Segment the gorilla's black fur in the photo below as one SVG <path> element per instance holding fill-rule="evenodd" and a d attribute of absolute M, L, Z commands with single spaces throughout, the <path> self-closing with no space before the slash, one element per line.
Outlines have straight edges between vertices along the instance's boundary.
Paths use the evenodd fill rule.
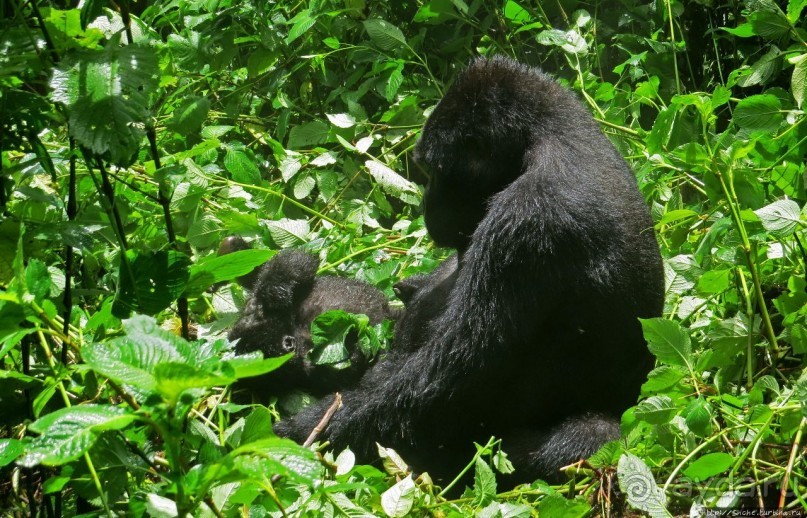
<path fill-rule="evenodd" d="M 415 275 L 402 280 L 395 284 L 393 288 L 396 295 L 404 304 L 406 309 L 396 327 L 394 349 L 398 351 L 410 351 L 429 343 L 431 337 L 437 331 L 432 328 L 433 323 L 437 317 L 445 311 L 449 296 L 456 280 L 458 260 L 456 254 L 447 259 L 431 273 L 427 275 Z"/>
<path fill-rule="evenodd" d="M 262 394 L 275 394 L 293 389 L 320 395 L 353 386 L 369 366 L 368 359 L 357 346 L 357 337 L 351 332 L 345 340 L 345 346 L 350 354 L 350 367 L 340 369 L 327 365 L 317 365 L 307 356 L 313 347 L 309 327 L 315 318 L 326 311 L 337 309 L 356 314 L 365 314 L 373 325 L 397 316 L 390 308 L 384 294 L 369 284 L 351 279 L 328 276 L 317 276 L 318 260 L 314 255 L 295 250 L 283 250 L 251 274 L 240 279 L 251 292 L 240 318 L 228 335 L 231 340 L 239 339 L 235 350 L 240 353 L 260 350 L 266 358 L 293 352 L 295 356 L 278 370 L 258 379 L 246 380 L 245 386 Z M 237 245 L 233 250 L 244 249 Z"/>
<path fill-rule="evenodd" d="M 439 480 L 456 474 L 474 453 L 471 441 L 484 442 L 491 434 L 517 443 L 526 436 L 528 446 L 518 446 L 515 465 L 522 479 L 556 479 L 559 466 L 591 454 L 599 445 L 617 435 L 616 418 L 634 402 L 652 362 L 637 318 L 661 315 L 663 300 L 663 273 L 651 219 L 632 172 L 578 100 L 544 73 L 504 58 L 475 60 L 458 78 L 427 121 L 414 156 L 431 174 L 424 201 L 427 228 L 437 244 L 458 249 L 457 269 L 435 276 L 448 284 L 427 282 L 426 301 L 417 301 L 419 289 L 410 294 L 407 313 L 424 303 L 437 310 L 424 329 L 412 330 L 420 322 L 409 320 L 398 327 L 398 333 L 407 333 L 418 342 L 393 351 L 366 373 L 357 389 L 343 393 L 343 408 L 335 414 L 322 437 L 338 449 L 349 445 L 362 462 L 375 458 L 375 442 L 395 448 L 418 469 L 430 471 Z M 276 432 L 302 441 L 319 421 L 330 401 L 330 397 L 276 426 Z"/>

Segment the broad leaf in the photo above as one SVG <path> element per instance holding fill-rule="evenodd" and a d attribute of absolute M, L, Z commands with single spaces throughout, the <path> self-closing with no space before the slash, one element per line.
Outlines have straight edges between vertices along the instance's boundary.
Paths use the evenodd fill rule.
<path fill-rule="evenodd" d="M 52 99 L 68 107 L 70 133 L 79 144 L 99 155 L 107 156 L 114 164 L 128 165 L 138 150 L 144 133 L 143 128 L 149 117 L 149 97 L 157 86 L 158 65 L 154 48 L 135 45 L 120 46 L 111 41 L 102 51 L 82 53 L 64 61 L 54 72 L 51 81 Z"/>
<path fill-rule="evenodd" d="M 683 471 L 684 475 L 690 478 L 697 483 L 703 482 L 709 478 L 722 473 L 732 466 L 736 460 L 731 454 L 720 452 L 716 453 L 710 453 L 696 459 Z"/>
<path fill-rule="evenodd" d="M 758 133 L 774 133 L 779 127 L 782 121 L 781 104 L 778 98 L 773 95 L 767 94 L 749 96 L 740 101 L 734 111 L 733 120 L 739 127 L 750 132 Z"/>
<path fill-rule="evenodd" d="M 392 50 L 406 46 L 406 39 L 402 31 L 390 23 L 382 19 L 370 19 L 363 22 L 365 29 L 373 42 L 383 50 Z"/>
<path fill-rule="evenodd" d="M 664 424 L 669 422 L 677 411 L 670 397 L 665 395 L 657 395 L 642 401 L 635 407 L 634 413 L 637 419 L 643 420 L 652 424 Z"/>
<path fill-rule="evenodd" d="M 677 322 L 661 318 L 640 319 L 645 338 L 648 342 L 648 349 L 661 361 L 670 365 L 688 366 L 692 360 L 691 345 L 689 335 L 685 329 Z"/>
<path fill-rule="evenodd" d="M 234 252 L 221 256 L 212 255 L 201 259 L 195 264 L 190 267 L 190 278 L 186 287 L 186 294 L 199 294 L 209 287 L 220 282 L 233 280 L 249 273 L 270 259 L 276 252 L 266 249 L 258 249 L 256 250 L 243 250 Z"/>
<path fill-rule="evenodd" d="M 475 504 L 484 506 L 491 502 L 496 496 L 496 489 L 497 487 L 494 473 L 488 464 L 484 460 L 477 458 L 475 466 L 474 484 L 473 489 Z"/>
<path fill-rule="evenodd" d="M 109 405 L 95 405 L 89 404 L 73 407 L 60 409 L 46 415 L 30 425 L 30 429 L 41 434 L 30 442 L 25 449 L 25 454 L 18 462 L 21 466 L 30 467 L 40 464 L 52 466 L 64 464 L 78 458 L 90 449 L 103 431 L 123 429 L 137 418 L 125 409 Z"/>
<path fill-rule="evenodd" d="M 416 487 L 411 475 L 409 475 L 384 492 L 381 496 L 381 504 L 384 511 L 388 517 L 395 517 L 395 518 L 407 516 L 413 505 L 416 492 Z"/>
<path fill-rule="evenodd" d="M 112 313 L 121 318 L 127 317 L 132 311 L 153 315 L 165 309 L 183 293 L 189 276 L 190 259 L 182 253 L 173 250 L 150 252 L 139 252 L 127 249 L 125 256 L 121 256 L 117 290 Z"/>
<path fill-rule="evenodd" d="M 372 176 L 385 192 L 411 205 L 417 205 L 420 201 L 420 193 L 416 186 L 382 163 L 372 160 L 367 160 L 365 165 Z"/>
<path fill-rule="evenodd" d="M 801 222 L 800 215 L 800 209 L 797 203 L 792 200 L 778 200 L 753 212 L 759 217 L 764 228 L 777 239 L 781 239 L 790 236 L 798 229 Z"/>

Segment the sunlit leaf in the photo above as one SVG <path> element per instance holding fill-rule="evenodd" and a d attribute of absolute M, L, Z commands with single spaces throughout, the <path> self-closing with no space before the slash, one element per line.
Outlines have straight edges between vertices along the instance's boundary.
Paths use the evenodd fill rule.
<path fill-rule="evenodd" d="M 87 404 L 53 411 L 31 424 L 29 428 L 33 431 L 41 434 L 33 439 L 25 448 L 25 455 L 18 460 L 19 465 L 30 467 L 40 464 L 51 466 L 61 465 L 76 459 L 90 449 L 103 431 L 123 429 L 137 419 L 124 408 L 107 405 L 97 405 Z"/>
<path fill-rule="evenodd" d="M 384 50 L 392 50 L 406 46 L 406 39 L 402 31 L 390 23 L 382 19 L 370 19 L 363 22 L 365 29 L 373 42 L 380 48 Z"/>
<path fill-rule="evenodd" d="M 381 504 L 384 511 L 388 517 L 395 517 L 395 518 L 407 516 L 413 505 L 416 492 L 416 487 L 411 475 L 409 475 L 385 491 L 381 496 Z"/>

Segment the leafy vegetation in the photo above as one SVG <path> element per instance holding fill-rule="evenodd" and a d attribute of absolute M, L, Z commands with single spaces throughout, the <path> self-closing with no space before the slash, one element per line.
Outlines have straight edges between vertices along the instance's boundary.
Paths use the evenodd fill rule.
<path fill-rule="evenodd" d="M 807 422 L 807 281 L 805 277 L 805 157 L 807 153 L 807 26 L 804 0 L 556 2 L 435 0 L 378 3 L 369 0 L 129 2 L 84 1 L 80 9 L 57 2 L 11 0 L 2 4 L 0 71 L 0 362 L 2 505 L 11 514 L 251 515 L 338 514 L 529 516 L 578 516 L 636 511 L 658 517 L 708 506 L 764 505 L 768 508 L 807 509 L 803 438 Z M 271 434 L 275 408 L 232 401 L 232 382 L 274 370 L 284 360 L 235 355 L 224 337 L 245 297 L 232 281 L 268 259 L 270 251 L 297 245 L 318 253 L 325 272 L 364 279 L 390 294 L 394 280 L 432 269 L 447 253 L 430 245 L 418 205 L 425 179 L 406 159 L 425 119 L 459 69 L 473 56 L 501 53 L 541 66 L 577 92 L 633 167 L 652 210 L 668 276 L 665 317 L 642 322 L 650 348 L 658 361 L 642 390 L 643 399 L 623 416 L 624 440 L 607 445 L 587 463 L 569 469 L 570 482 L 554 488 L 540 482 L 497 493 L 495 472 L 509 469 L 497 440 L 468 451 L 474 484 L 462 498 L 450 499 L 424 475 L 415 479 L 395 452 L 381 448 L 385 470 L 356 465 L 349 451 L 320 455 Z M 252 239 L 257 249 L 216 257 L 218 243 L 232 233 Z"/>

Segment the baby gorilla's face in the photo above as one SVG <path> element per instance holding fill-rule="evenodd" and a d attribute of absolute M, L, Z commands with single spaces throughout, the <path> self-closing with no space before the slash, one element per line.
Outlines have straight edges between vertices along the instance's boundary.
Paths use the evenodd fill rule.
<path fill-rule="evenodd" d="M 292 390 L 299 390 L 317 395 L 322 395 L 354 385 L 369 365 L 368 359 L 358 347 L 358 336 L 354 328 L 317 349 L 312 338 L 311 326 L 315 319 L 327 311 L 340 308 L 321 308 L 314 301 L 320 300 L 319 293 L 323 289 L 315 282 L 308 297 L 298 303 L 299 307 L 290 310 L 267 307 L 255 296 L 251 297 L 245 306 L 241 317 L 229 335 L 230 340 L 236 341 L 236 352 L 241 354 L 260 350 L 266 358 L 283 356 L 292 353 L 292 357 L 279 369 L 265 376 L 249 382 L 250 388 L 258 389 L 263 393 L 269 392 L 275 394 Z M 329 348 L 332 354 L 322 354 L 324 348 Z"/>

